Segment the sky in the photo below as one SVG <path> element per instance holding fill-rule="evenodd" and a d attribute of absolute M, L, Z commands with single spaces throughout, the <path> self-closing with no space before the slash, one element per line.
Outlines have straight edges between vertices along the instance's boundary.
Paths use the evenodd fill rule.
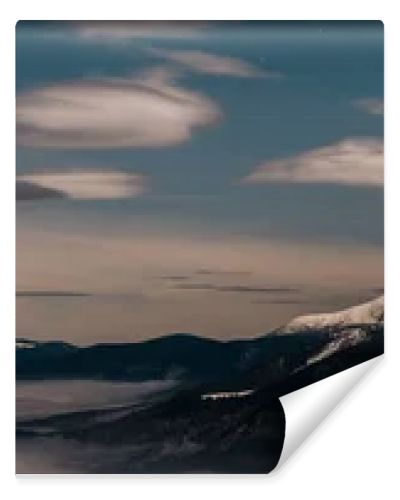
<path fill-rule="evenodd" d="M 255 337 L 280 326 L 298 314 L 337 310 L 383 294 L 383 24 L 372 22 L 25 22 L 16 24 L 16 119 L 17 126 L 16 185 L 17 215 L 17 336 L 41 340 L 58 339 L 85 345 L 100 342 L 139 341 L 180 331 L 220 339 Z"/>

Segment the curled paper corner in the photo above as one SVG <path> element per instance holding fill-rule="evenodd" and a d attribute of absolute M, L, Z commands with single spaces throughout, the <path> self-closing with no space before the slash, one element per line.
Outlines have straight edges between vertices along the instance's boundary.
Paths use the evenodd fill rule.
<path fill-rule="evenodd" d="M 284 443 L 279 461 L 273 472 L 278 472 L 300 448 L 307 439 L 327 417 L 346 397 L 370 371 L 376 367 L 383 359 L 383 355 L 377 357 L 293 392 L 279 398 L 284 409 L 286 424 Z"/>

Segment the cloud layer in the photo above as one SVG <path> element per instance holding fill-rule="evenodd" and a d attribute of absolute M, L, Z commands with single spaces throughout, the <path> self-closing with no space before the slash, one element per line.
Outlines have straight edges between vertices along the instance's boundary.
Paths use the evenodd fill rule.
<path fill-rule="evenodd" d="M 217 105 L 204 95 L 181 87 L 174 81 L 176 74 L 162 68 L 158 68 L 140 76 L 129 78 L 106 78 L 90 81 L 81 81 L 50 86 L 26 92 L 17 97 L 17 140 L 19 144 L 32 147 L 76 149 L 162 147 L 177 144 L 189 139 L 196 128 L 212 124 L 220 117 L 221 113 Z"/>
<path fill-rule="evenodd" d="M 299 154 L 299 155 L 267 162 L 261 165 L 253 172 L 241 181 L 245 183 L 265 183 L 276 182 L 299 183 L 327 183 L 351 185 L 383 186 L 383 141 L 376 138 L 356 138 L 354 139 L 346 139 L 332 145 L 322 147 Z"/>
<path fill-rule="evenodd" d="M 95 199 L 115 199 L 135 197 L 143 193 L 146 189 L 146 183 L 145 179 L 142 175 L 115 171 L 94 171 L 73 170 L 62 172 L 44 172 L 31 174 L 21 175 L 17 177 L 17 201 L 23 201 L 47 198 Z"/>
<path fill-rule="evenodd" d="M 237 58 L 212 54 L 197 50 L 174 50 L 154 49 L 150 52 L 154 55 L 159 56 L 172 62 L 177 63 L 195 72 L 216 75 L 221 75 L 247 78 L 262 77 L 275 77 L 280 75 L 276 72 L 267 72 L 247 62 Z"/>

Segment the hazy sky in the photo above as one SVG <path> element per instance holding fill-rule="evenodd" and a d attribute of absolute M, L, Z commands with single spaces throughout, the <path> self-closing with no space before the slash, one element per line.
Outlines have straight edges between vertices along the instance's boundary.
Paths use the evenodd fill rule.
<path fill-rule="evenodd" d="M 315 23 L 103 23 L 21 22 L 17 26 L 17 335 L 37 339 L 62 339 L 82 344 L 104 341 L 136 341 L 177 331 L 222 338 L 248 337 L 264 333 L 301 313 L 334 310 L 382 294 L 383 280 L 383 25 L 377 22 Z"/>

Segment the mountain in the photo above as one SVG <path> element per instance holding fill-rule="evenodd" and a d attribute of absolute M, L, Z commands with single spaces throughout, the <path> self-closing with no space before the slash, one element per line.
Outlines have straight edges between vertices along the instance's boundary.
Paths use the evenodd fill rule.
<path fill-rule="evenodd" d="M 134 344 L 103 344 L 87 347 L 79 347 L 59 342 L 39 342 L 17 339 L 17 379 L 96 378 L 115 380 L 145 380 L 151 378 L 172 377 L 182 382 L 151 401 L 139 405 L 78 411 L 17 421 L 17 457 L 34 452 L 47 454 L 42 472 L 48 472 L 48 463 L 56 458 L 60 468 L 55 472 L 74 473 L 266 473 L 274 468 L 282 450 L 285 428 L 285 419 L 279 397 L 383 353 L 383 298 L 335 313 L 299 317 L 270 334 L 251 340 L 221 342 L 188 335 L 172 335 Z M 39 468 L 41 460 L 34 460 Z"/>
<path fill-rule="evenodd" d="M 212 392 L 245 390 L 266 385 L 270 387 L 307 368 L 330 364 L 332 370 L 339 370 L 383 353 L 383 329 L 384 303 L 383 296 L 369 302 L 334 313 L 301 316 L 275 331 L 260 337 L 248 340 L 221 341 L 184 334 L 175 334 L 136 343 L 101 344 L 85 347 L 80 347 L 62 342 L 40 342 L 17 338 L 16 357 L 16 380 L 66 379 L 70 378 L 135 381 L 162 379 L 174 379 L 187 384 L 208 384 Z"/>
<path fill-rule="evenodd" d="M 60 378 L 80 378 L 139 381 L 153 379 L 176 378 L 196 381 L 223 378 L 233 375 L 233 370 L 238 369 L 241 364 L 245 365 L 243 354 L 245 348 L 240 341 L 227 343 L 186 334 L 173 334 L 143 342 L 133 343 L 101 344 L 84 347 L 80 347 L 60 342 L 34 342 L 29 350 L 25 346 L 30 343 L 25 339 L 17 339 L 16 362 L 17 380 Z"/>
<path fill-rule="evenodd" d="M 299 336 L 308 335 L 312 332 L 316 332 L 320 335 L 325 335 L 326 340 L 322 348 L 316 349 L 312 355 L 308 356 L 305 362 L 300 364 L 289 374 L 278 382 L 273 389 L 273 393 L 280 396 L 298 389 L 351 367 L 380 355 L 384 353 L 384 297 L 382 296 L 371 301 L 340 311 L 333 313 L 310 315 L 298 317 L 277 331 L 277 335 L 282 337 L 295 335 Z"/>
<path fill-rule="evenodd" d="M 202 399 L 200 390 L 193 389 L 178 392 L 158 403 L 140 408 L 134 407 L 115 410 L 77 412 L 17 423 L 17 456 L 23 456 L 25 450 L 39 450 L 62 465 L 62 473 L 267 473 L 276 466 L 283 446 L 285 422 L 283 409 L 278 399 L 267 401 L 262 393 L 258 393 L 239 398 L 226 398 L 215 400 Z M 39 472 L 47 472 L 49 460 L 45 460 L 44 470 Z"/>
<path fill-rule="evenodd" d="M 300 316 L 296 318 L 283 327 L 278 330 L 281 332 L 286 333 L 325 329 L 326 328 L 341 328 L 352 325 L 360 325 L 383 324 L 384 316 L 384 297 L 380 296 L 374 300 L 333 313 L 315 314 Z"/>

